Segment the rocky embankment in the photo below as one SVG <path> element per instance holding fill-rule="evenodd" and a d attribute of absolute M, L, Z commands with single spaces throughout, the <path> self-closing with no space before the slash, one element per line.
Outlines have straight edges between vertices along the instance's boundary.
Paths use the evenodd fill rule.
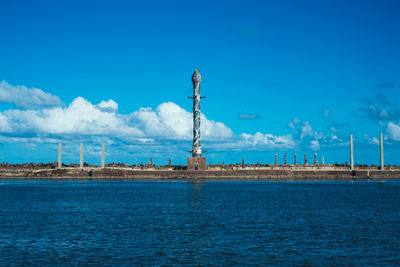
<path fill-rule="evenodd" d="M 254 169 L 256 168 L 231 169 L 195 171 L 162 169 L 163 170 L 147 169 L 141 170 L 125 168 L 86 168 L 82 169 L 78 168 L 44 169 L 14 168 L 15 169 L 4 168 L 0 169 L 0 179 L 111 179 L 115 180 L 122 179 L 154 179 L 177 180 L 255 180 L 342 180 L 365 179 L 400 179 L 400 168 L 380 170 L 373 168 L 365 168 L 352 171 L 342 168 L 331 168 L 274 168 Z"/>

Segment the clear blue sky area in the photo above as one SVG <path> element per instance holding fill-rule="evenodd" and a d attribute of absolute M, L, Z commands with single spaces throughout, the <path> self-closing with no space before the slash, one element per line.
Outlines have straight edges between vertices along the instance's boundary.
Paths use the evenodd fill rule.
<path fill-rule="evenodd" d="M 65 162 L 79 162 L 79 142 L 84 142 L 92 151 L 85 152 L 87 161 L 98 163 L 100 143 L 106 143 L 108 161 L 136 162 L 147 161 L 151 156 L 156 163 L 165 164 L 170 156 L 177 163 L 184 163 L 191 146 L 186 127 L 180 133 L 172 130 L 171 118 L 180 118 L 175 121 L 178 128 L 187 122 L 187 112 L 173 113 L 182 108 L 190 113 L 193 105 L 187 97 L 192 93 L 191 75 L 196 67 L 202 74 L 201 93 L 207 97 L 202 102 L 202 112 L 210 122 L 210 129 L 204 129 L 203 148 L 207 150 L 208 160 L 216 163 L 241 161 L 273 163 L 276 151 L 281 159 L 286 151 L 288 155 L 308 153 L 310 162 L 315 151 L 329 163 L 348 161 L 348 134 L 354 133 L 357 163 L 379 164 L 378 133 L 384 133 L 386 163 L 400 164 L 398 154 L 400 147 L 400 51 L 400 1 L 25 1 L 1 1 L 0 5 L 0 81 L 4 81 L 0 87 L 0 162 L 57 161 L 57 142 L 65 144 Z M 118 106 L 97 115 L 97 104 L 112 99 Z M 59 118 L 62 125 L 55 131 L 44 121 Z M 64 114 L 77 102 L 81 112 Z M 157 117 L 145 116 L 144 107 L 155 112 Z M 39 97 L 31 88 L 39 88 L 46 96 Z M 95 119 L 100 117 L 109 120 L 105 126 Z M 156 107 L 167 102 L 175 103 L 163 109 Z M 86 129 L 76 128 L 78 123 L 88 124 Z M 217 123 L 223 123 L 225 128 L 215 131 Z M 60 99 L 45 100 L 50 95 Z M 141 130 L 136 137 L 133 128 Z M 67 124 L 82 119 L 73 126 Z"/>

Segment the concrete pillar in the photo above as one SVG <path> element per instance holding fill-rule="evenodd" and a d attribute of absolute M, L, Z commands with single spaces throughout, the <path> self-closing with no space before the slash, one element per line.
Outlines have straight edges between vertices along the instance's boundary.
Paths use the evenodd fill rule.
<path fill-rule="evenodd" d="M 278 156 L 276 152 L 275 157 L 275 165 L 278 165 Z"/>
<path fill-rule="evenodd" d="M 83 168 L 83 143 L 80 143 L 80 168 Z"/>
<path fill-rule="evenodd" d="M 62 145 L 60 142 L 58 145 L 58 168 L 62 168 Z"/>
<path fill-rule="evenodd" d="M 105 166 L 105 146 L 103 142 L 102 147 L 101 162 L 101 167 L 104 168 Z"/>
<path fill-rule="evenodd" d="M 318 165 L 317 154 L 315 151 L 314 158 L 314 165 Z"/>
<path fill-rule="evenodd" d="M 287 155 L 285 152 L 284 157 L 284 165 L 287 165 Z"/>
<path fill-rule="evenodd" d="M 321 163 L 323 166 L 324 164 L 324 156 L 322 156 Z"/>
<path fill-rule="evenodd" d="M 354 170 L 354 164 L 353 149 L 353 136 L 354 135 L 350 134 L 350 170 Z"/>
<path fill-rule="evenodd" d="M 295 152 L 294 155 L 294 165 L 297 165 L 297 156 Z"/>
<path fill-rule="evenodd" d="M 384 170 L 384 158 L 383 143 L 383 135 L 384 134 L 380 133 L 380 169 L 383 170 Z"/>
<path fill-rule="evenodd" d="M 304 157 L 304 165 L 307 165 L 307 156 L 305 152 Z"/>

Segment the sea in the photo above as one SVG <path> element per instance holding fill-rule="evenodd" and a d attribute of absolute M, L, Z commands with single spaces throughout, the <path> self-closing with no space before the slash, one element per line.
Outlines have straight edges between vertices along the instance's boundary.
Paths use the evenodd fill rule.
<path fill-rule="evenodd" d="M 139 265 L 237 266 L 248 265 L 315 265 L 319 266 L 354 265 L 400 266 L 400 181 L 343 181 L 333 182 L 311 181 L 304 182 L 232 181 L 208 181 L 202 182 L 180 181 L 82 181 L 51 180 L 0 180 L 0 266 L 32 265 L 41 266 L 99 265 L 104 266 Z"/>

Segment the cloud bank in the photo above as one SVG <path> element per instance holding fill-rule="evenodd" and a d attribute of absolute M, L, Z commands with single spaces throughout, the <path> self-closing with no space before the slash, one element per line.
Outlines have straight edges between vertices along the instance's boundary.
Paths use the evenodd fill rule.
<path fill-rule="evenodd" d="M 151 139 L 190 140 L 192 135 L 191 131 L 192 127 L 192 117 L 190 113 L 172 102 L 166 102 L 161 104 L 154 110 L 150 108 L 140 108 L 139 110 L 127 115 L 117 113 L 117 104 L 111 100 L 95 105 L 81 97 L 76 97 L 68 107 L 57 107 L 38 110 L 21 110 L 17 109 L 9 110 L 0 113 L 0 133 L 16 136 L 63 136 L 67 135 L 74 136 L 101 136 L 119 138 L 128 141 L 130 140 L 144 138 Z M 232 131 L 222 123 L 209 120 L 202 114 L 202 135 L 205 140 L 219 140 L 225 138 L 229 138 L 233 136 Z"/>
<path fill-rule="evenodd" d="M 98 104 L 94 104 L 81 97 L 77 97 L 68 106 L 26 110 L 12 109 L 0 112 L 0 133 L 2 142 L 40 142 L 77 141 L 95 142 L 107 140 L 114 144 L 155 146 L 173 146 L 183 142 L 190 143 L 192 136 L 192 113 L 171 102 L 164 102 L 154 109 L 147 107 L 143 107 L 129 114 L 118 114 L 118 105 L 114 100 L 103 101 Z M 257 132 L 253 134 L 246 133 L 234 134 L 232 130 L 223 123 L 210 120 L 202 113 L 201 118 L 201 130 L 202 140 L 207 143 L 207 148 L 217 151 L 242 150 L 248 150 L 293 149 L 301 145 L 302 140 L 316 141 L 314 137 L 320 137 L 307 122 L 296 120 L 292 123 L 303 125 L 299 133 L 300 139 L 297 139 L 297 129 L 295 135 L 287 135 L 279 136 Z M 319 149 L 319 146 L 312 145 L 314 149 Z"/>
<path fill-rule="evenodd" d="M 11 109 L 0 112 L 0 142 L 7 143 L 54 143 L 59 142 L 72 143 L 81 142 L 96 143 L 105 142 L 121 150 L 148 151 L 163 157 L 162 153 L 181 153 L 190 147 L 192 136 L 192 113 L 172 102 L 163 102 L 155 108 L 143 107 L 129 114 L 121 114 L 118 110 L 118 103 L 111 99 L 97 103 L 92 103 L 82 97 L 78 97 L 65 106 L 58 97 L 35 88 L 29 89 L 23 86 L 13 86 L 4 81 L 0 85 L 0 98 L 2 102 L 14 103 L 18 108 Z M 333 119 L 331 110 L 326 110 L 321 113 L 324 119 L 329 125 L 325 132 L 315 130 L 308 121 L 296 118 L 288 123 L 288 133 L 280 135 L 259 132 L 253 133 L 235 133 L 224 123 L 211 120 L 201 113 L 201 133 L 204 146 L 210 151 L 300 151 L 316 151 L 330 149 L 337 146 L 348 145 L 348 126 Z M 374 121 L 386 119 L 385 125 L 388 138 L 393 141 L 400 141 L 400 123 L 387 120 L 396 118 L 395 108 L 392 102 L 381 96 L 373 98 L 381 108 L 380 110 L 370 107 L 377 104 L 369 99 L 364 101 L 371 109 L 371 113 L 365 112 Z M 240 119 L 257 119 L 259 115 L 242 113 Z M 377 138 L 364 137 L 366 144 L 376 144 Z M 384 113 L 384 108 L 391 108 L 388 116 Z"/>
<path fill-rule="evenodd" d="M 40 108 L 47 107 L 62 106 L 62 101 L 58 97 L 45 92 L 40 89 L 34 88 L 29 89 L 24 86 L 13 86 L 5 81 L 0 81 L 0 102 L 12 103 L 21 108 Z"/>

